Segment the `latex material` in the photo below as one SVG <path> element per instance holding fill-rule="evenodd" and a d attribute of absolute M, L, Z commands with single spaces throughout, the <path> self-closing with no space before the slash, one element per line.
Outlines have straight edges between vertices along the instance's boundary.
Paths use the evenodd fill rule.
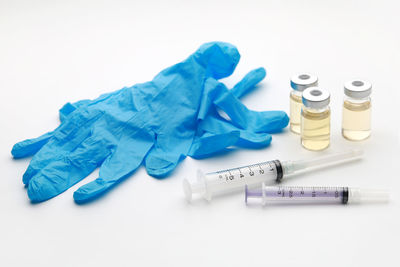
<path fill-rule="evenodd" d="M 251 148 L 258 148 L 268 146 L 272 139 L 269 133 L 280 132 L 288 123 L 288 118 L 285 112 L 279 111 L 271 111 L 257 112 L 249 110 L 237 99 L 254 89 L 255 85 L 263 79 L 266 74 L 264 68 L 259 68 L 248 73 L 232 90 L 228 90 L 225 85 L 212 78 L 206 80 L 203 98 L 199 112 L 199 125 L 195 139 L 190 151 L 189 155 L 196 158 L 203 158 L 217 153 L 226 148 L 228 143 L 235 146 Z M 219 113 L 217 108 L 221 109 L 229 116 L 230 120 L 224 119 Z"/>
<path fill-rule="evenodd" d="M 266 146 L 272 140 L 268 133 L 278 131 L 287 125 L 288 119 L 284 112 L 256 112 L 248 110 L 237 98 L 249 91 L 265 76 L 265 71 L 261 69 L 251 72 L 231 91 L 215 79 L 227 77 L 234 71 L 240 57 L 236 47 L 228 43 L 214 42 L 204 44 L 193 54 L 183 61 L 160 72 L 152 81 L 128 87 L 101 96 L 94 100 L 85 100 L 72 104 L 68 103 L 60 111 L 61 125 L 55 130 L 37 138 L 23 141 L 13 146 L 12 153 L 15 159 L 34 155 L 23 177 L 23 182 L 27 185 L 29 198 L 34 202 L 40 202 L 56 196 L 83 179 L 100 166 L 99 178 L 80 187 L 74 194 L 75 202 L 85 202 L 97 197 L 131 174 L 144 162 L 148 173 L 155 177 L 164 177 L 171 173 L 182 159 L 189 154 L 195 157 L 209 156 L 232 145 L 245 146 Z M 231 117 L 230 121 L 224 119 L 218 114 L 217 107 L 223 110 Z"/>

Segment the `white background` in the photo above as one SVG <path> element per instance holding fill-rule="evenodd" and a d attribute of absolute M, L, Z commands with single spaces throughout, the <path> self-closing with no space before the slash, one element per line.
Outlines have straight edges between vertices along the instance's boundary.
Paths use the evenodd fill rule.
<path fill-rule="evenodd" d="M 0 145 L 0 266 L 118 266 L 398 266 L 400 227 L 399 137 L 398 123 L 400 52 L 400 32 L 399 5 L 394 1 L 202 1 L 196 3 L 188 1 L 0 1 L 0 86 L 1 94 L 0 117 L 1 132 Z M 237 150 L 225 155 L 203 160 L 185 159 L 168 179 L 160 180 L 149 177 L 142 167 L 131 177 L 96 202 L 81 206 L 75 204 L 72 197 L 74 191 L 83 184 L 98 177 L 96 172 L 58 197 L 40 204 L 30 205 L 21 177 L 30 160 L 12 160 L 10 153 L 13 144 L 26 138 L 35 137 L 58 126 L 58 110 L 65 102 L 96 97 L 102 93 L 149 80 L 162 69 L 183 60 L 204 42 L 215 40 L 227 41 L 236 45 L 243 56 L 234 74 L 224 81 L 230 87 L 251 69 L 262 66 L 267 69 L 267 78 L 257 90 L 242 100 L 250 108 L 256 110 L 288 109 L 289 79 L 294 72 L 308 71 L 318 75 L 322 86 L 328 88 L 332 95 L 332 144 L 325 152 L 308 152 L 300 146 L 299 137 L 287 131 L 274 135 L 271 147 L 259 150 Z M 246 208 L 242 194 L 220 198 L 209 204 L 201 202 L 190 206 L 184 199 L 181 186 L 183 177 L 193 176 L 197 168 L 210 171 L 273 159 L 297 159 L 322 155 L 352 147 L 363 148 L 366 154 L 362 161 L 293 178 L 286 185 L 340 185 L 387 188 L 392 191 L 392 200 L 388 205 L 342 206 L 295 206 L 259 208 Z M 343 82 L 354 77 L 369 79 L 373 85 L 373 131 L 370 140 L 358 143 L 343 140 L 340 133 Z"/>

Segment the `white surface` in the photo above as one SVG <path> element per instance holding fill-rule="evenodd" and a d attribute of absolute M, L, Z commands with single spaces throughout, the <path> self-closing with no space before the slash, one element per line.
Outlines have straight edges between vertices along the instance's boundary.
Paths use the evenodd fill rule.
<path fill-rule="evenodd" d="M 398 262 L 400 230 L 400 200 L 398 114 L 400 23 L 397 1 L 224 1 L 200 1 L 196 4 L 185 1 L 94 1 L 0 1 L 0 87 L 2 99 L 0 109 L 1 138 L 0 143 L 2 177 L 0 181 L 0 266 L 133 266 L 395 266 Z M 281 109 L 288 111 L 289 79 L 293 73 L 307 71 L 318 74 L 321 86 L 328 88 L 332 95 L 332 146 L 322 153 L 309 152 L 301 148 L 298 137 L 288 132 L 274 135 L 271 147 L 260 150 L 239 150 L 226 155 L 203 160 L 186 159 L 169 179 L 157 180 L 148 176 L 143 168 L 99 201 L 83 206 L 75 205 L 72 197 L 73 191 L 88 181 L 97 178 L 94 174 L 61 195 L 39 205 L 30 205 L 21 178 L 29 160 L 11 160 L 10 151 L 14 142 L 39 135 L 58 126 L 57 111 L 65 102 L 96 97 L 102 93 L 149 80 L 160 70 L 185 58 L 202 43 L 210 40 L 222 40 L 236 44 L 243 58 L 233 76 L 225 81 L 230 87 L 251 69 L 264 65 L 268 74 L 261 87 L 242 101 L 254 110 Z M 194 175 L 197 168 L 210 171 L 276 158 L 284 160 L 322 155 L 352 147 L 365 148 L 365 159 L 360 162 L 301 176 L 285 183 L 289 185 L 341 185 L 390 188 L 393 200 L 387 205 L 324 206 L 249 208 L 245 206 L 243 194 L 217 199 L 210 204 L 187 205 L 181 187 L 182 177 Z M 373 83 L 373 133 L 369 140 L 359 143 L 348 142 L 340 136 L 341 108 L 344 81 L 358 76 Z"/>

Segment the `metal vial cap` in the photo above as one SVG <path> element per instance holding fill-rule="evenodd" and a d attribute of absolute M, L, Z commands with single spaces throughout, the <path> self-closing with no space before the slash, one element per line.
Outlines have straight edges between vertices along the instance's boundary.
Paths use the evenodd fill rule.
<path fill-rule="evenodd" d="M 367 81 L 357 79 L 359 80 L 353 80 L 349 81 L 344 84 L 344 91 L 345 95 L 346 95 L 353 98 L 360 99 L 367 97 L 371 94 L 372 88 L 372 84 Z"/>
<path fill-rule="evenodd" d="M 302 97 L 302 101 L 305 106 L 311 108 L 316 109 L 320 109 L 325 107 L 329 105 L 330 101 L 330 93 L 326 90 L 319 87 L 310 87 L 303 91 Z"/>
<path fill-rule="evenodd" d="M 290 83 L 292 88 L 297 91 L 303 91 L 309 87 L 314 87 L 318 85 L 318 80 L 317 76 L 307 73 L 300 73 L 293 76 L 292 75 L 291 81 Z"/>

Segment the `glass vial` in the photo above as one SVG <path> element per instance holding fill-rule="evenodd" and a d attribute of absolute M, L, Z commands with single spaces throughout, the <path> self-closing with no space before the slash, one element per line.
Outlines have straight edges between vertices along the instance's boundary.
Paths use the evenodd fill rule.
<path fill-rule="evenodd" d="M 328 91 L 318 87 L 311 87 L 303 91 L 302 98 L 303 106 L 301 112 L 301 142 L 303 147 L 307 149 L 316 151 L 326 149 L 330 143 L 330 109 L 329 105 L 330 101 L 330 95 Z"/>
<path fill-rule="evenodd" d="M 352 80 L 344 84 L 344 91 L 345 95 L 343 105 L 342 129 L 342 133 L 343 137 L 349 140 L 354 141 L 358 141 L 366 139 L 370 136 L 371 130 L 371 101 L 370 96 L 372 88 L 371 84 L 369 82 L 361 80 Z"/>
<path fill-rule="evenodd" d="M 318 85 L 318 78 L 314 75 L 307 73 L 300 73 L 292 76 L 290 84 L 292 89 L 290 95 L 290 130 L 296 134 L 300 134 L 301 111 L 302 103 L 302 92 L 309 87 L 313 87 Z"/>

